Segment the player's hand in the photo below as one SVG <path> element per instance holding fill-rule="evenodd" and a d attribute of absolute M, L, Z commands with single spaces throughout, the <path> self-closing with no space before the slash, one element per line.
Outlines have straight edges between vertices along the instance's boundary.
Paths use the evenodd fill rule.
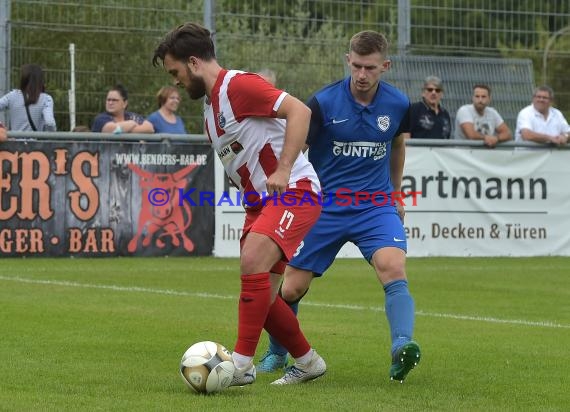
<path fill-rule="evenodd" d="M 285 192 L 289 181 L 290 175 L 290 171 L 288 171 L 278 167 L 276 171 L 270 176 L 268 178 L 266 182 L 267 193 L 270 195 L 275 193 L 279 196 Z"/>
<path fill-rule="evenodd" d="M 405 212 L 404 206 L 398 203 L 397 206 L 397 211 L 400 218 L 402 222 L 404 224 Z"/>

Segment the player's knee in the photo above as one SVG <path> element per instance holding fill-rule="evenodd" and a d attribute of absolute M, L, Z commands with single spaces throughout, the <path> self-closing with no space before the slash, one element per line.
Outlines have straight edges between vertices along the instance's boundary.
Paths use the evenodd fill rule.
<path fill-rule="evenodd" d="M 291 286 L 287 285 L 282 286 L 280 290 L 280 295 L 286 302 L 290 303 L 294 303 L 299 301 L 306 293 L 307 289 L 300 287 Z"/>
<path fill-rule="evenodd" d="M 242 274 L 245 274 L 252 273 L 251 268 L 250 270 L 251 266 L 247 261 L 242 258 L 241 262 L 240 263 L 240 270 Z"/>
<path fill-rule="evenodd" d="M 395 264 L 384 264 L 377 268 L 379 280 L 384 284 L 397 280 L 406 280 L 406 274 L 404 265 Z"/>
<path fill-rule="evenodd" d="M 240 259 L 240 263 L 241 273 L 245 274 L 256 273 L 259 269 L 259 259 L 252 253 L 241 253 Z"/>

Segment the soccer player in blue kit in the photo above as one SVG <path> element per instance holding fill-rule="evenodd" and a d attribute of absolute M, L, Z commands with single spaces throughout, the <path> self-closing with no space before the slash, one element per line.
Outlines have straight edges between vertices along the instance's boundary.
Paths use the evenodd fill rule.
<path fill-rule="evenodd" d="M 293 259 L 289 262 L 283 278 L 280 294 L 296 313 L 298 303 L 307 292 L 313 277 L 321 277 L 330 266 L 345 242 L 353 242 L 360 250 L 364 258 L 373 266 L 385 292 L 385 309 L 390 328 L 392 364 L 390 370 L 390 378 L 402 382 L 420 360 L 420 347 L 412 338 L 414 325 L 414 302 L 408 288 L 405 266 L 407 243 L 403 225 L 404 209 L 399 201 L 405 156 L 404 133 L 409 132 L 409 99 L 405 94 L 380 78 L 391 67 L 387 56 L 388 42 L 383 34 L 373 31 L 362 31 L 352 36 L 346 60 L 351 72 L 349 77 L 331 84 L 318 91 L 308 102 L 312 115 L 308 139 L 309 159 L 317 172 L 323 188 L 323 209 L 319 219 L 300 245 Z M 271 336 L 271 346 L 257 367 L 260 372 L 280 369 L 287 364 L 287 351 Z"/>

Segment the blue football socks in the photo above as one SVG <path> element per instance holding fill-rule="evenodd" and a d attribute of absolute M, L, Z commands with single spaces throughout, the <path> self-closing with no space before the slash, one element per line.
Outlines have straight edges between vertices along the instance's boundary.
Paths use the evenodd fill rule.
<path fill-rule="evenodd" d="M 413 335 L 414 321 L 414 301 L 408 290 L 408 284 L 406 280 L 397 280 L 384 285 L 385 297 L 385 305 L 386 315 L 390 326 L 392 345 L 391 352 L 392 354 L 403 345 L 411 340 Z"/>

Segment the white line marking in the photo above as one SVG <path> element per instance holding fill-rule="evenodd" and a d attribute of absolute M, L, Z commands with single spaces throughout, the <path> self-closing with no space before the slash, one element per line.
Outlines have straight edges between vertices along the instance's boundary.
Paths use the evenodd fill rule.
<path fill-rule="evenodd" d="M 80 288 L 102 289 L 123 292 L 134 292 L 158 294 L 162 295 L 181 296 L 230 300 L 228 299 L 237 300 L 237 296 L 215 294 L 203 292 L 188 292 L 165 289 L 157 289 L 141 287 L 129 287 L 113 285 L 106 285 L 90 284 L 67 281 L 30 279 L 16 276 L 0 276 L 0 280 L 22 283 L 62 286 Z M 487 317 L 464 315 L 416 311 L 416 315 L 420 316 L 493 323 L 518 325 L 538 327 L 570 329 L 570 325 L 551 322 L 549 321 L 532 321 L 512 319 L 502 319 L 491 317 Z M 375 306 L 368 306 L 345 304 L 334 304 L 314 302 L 303 300 L 303 305 L 316 307 L 362 311 L 384 312 L 383 308 Z"/>

